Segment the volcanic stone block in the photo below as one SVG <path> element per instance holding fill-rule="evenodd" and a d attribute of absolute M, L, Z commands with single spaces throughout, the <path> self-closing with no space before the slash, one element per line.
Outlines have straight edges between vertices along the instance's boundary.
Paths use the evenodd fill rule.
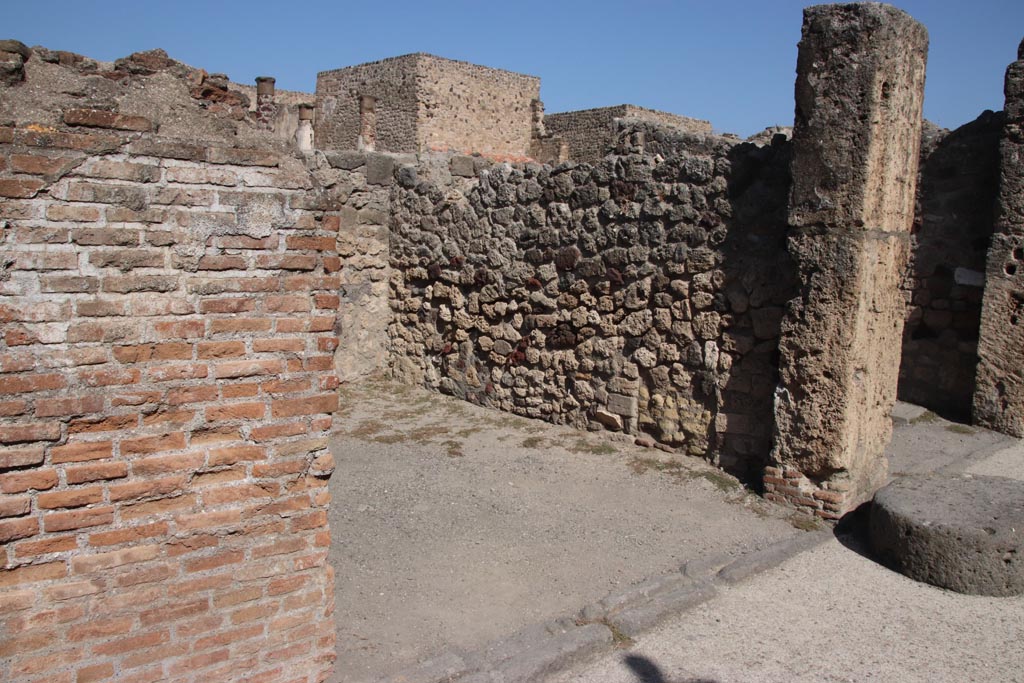
<path fill-rule="evenodd" d="M 812 494 L 820 488 L 843 493 L 839 512 L 870 496 L 885 477 L 883 450 L 892 432 L 888 414 L 895 399 L 904 307 L 898 288 L 906 259 L 908 234 L 913 219 L 927 45 L 926 29 L 902 12 L 887 5 L 863 4 L 817 6 L 806 9 L 799 51 L 789 221 L 789 249 L 798 266 L 802 295 L 790 301 L 780 329 L 780 384 L 775 395 L 776 438 L 772 456 L 776 466 L 793 473 L 784 490 L 775 491 L 766 477 L 766 490 L 800 505 L 821 509 L 824 504 Z"/>
<path fill-rule="evenodd" d="M 979 362 L 977 368 L 973 410 L 975 422 L 999 431 L 1024 438 L 1024 42 L 1022 42 L 1018 60 L 1008 67 L 1005 80 L 1005 105 L 1006 121 L 1000 146 L 1001 176 L 994 232 L 987 257 L 986 278 L 978 346 Z"/>
<path fill-rule="evenodd" d="M 875 551 L 884 562 L 913 579 L 968 594 L 1000 596 L 1024 594 L 1024 482 L 1001 477 L 924 475 L 902 478 L 880 490 L 875 496 L 870 519 L 870 538 Z"/>

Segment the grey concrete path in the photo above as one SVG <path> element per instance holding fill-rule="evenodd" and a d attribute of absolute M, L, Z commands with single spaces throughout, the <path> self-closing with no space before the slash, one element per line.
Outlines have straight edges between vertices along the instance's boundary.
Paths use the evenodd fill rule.
<path fill-rule="evenodd" d="M 589 434 L 483 409 L 426 391 L 379 384 L 348 387 L 332 448 L 338 466 L 331 480 L 331 560 L 336 572 L 336 607 L 339 657 L 334 683 L 374 680 L 444 652 L 471 653 L 548 620 L 574 615 L 584 606 L 650 577 L 678 571 L 686 561 L 712 556 L 731 558 L 804 533 L 787 522 L 789 512 L 766 503 L 739 487 L 736 481 L 694 458 L 674 459 L 663 452 L 634 446 L 631 439 L 604 433 Z"/>
<path fill-rule="evenodd" d="M 904 683 L 1024 682 L 1024 597 L 997 598 L 962 595 L 916 582 L 888 570 L 835 539 L 732 588 L 721 591 L 718 597 L 641 636 L 632 647 L 608 652 L 596 661 L 550 678 L 551 683 L 723 683 L 888 681 Z"/>
<path fill-rule="evenodd" d="M 871 560 L 859 535 L 841 535 L 743 583 L 720 590 L 717 597 L 640 636 L 629 647 L 607 652 L 596 660 L 547 679 L 551 683 L 715 683 L 885 681 L 905 683 L 1024 682 L 1024 597 L 985 597 L 964 595 L 913 581 Z M 1024 442 L 989 432 L 952 423 L 918 412 L 913 422 L 898 423 L 890 449 L 892 475 L 933 471 L 962 472 L 1024 479 Z"/>

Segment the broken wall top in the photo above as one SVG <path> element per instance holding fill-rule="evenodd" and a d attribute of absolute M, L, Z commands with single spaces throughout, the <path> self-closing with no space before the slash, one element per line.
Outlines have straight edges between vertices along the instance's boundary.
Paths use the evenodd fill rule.
<path fill-rule="evenodd" d="M 895 124 L 920 119 L 923 97 L 911 84 L 923 82 L 928 43 L 927 29 L 901 10 L 877 2 L 840 5 L 818 5 L 806 9 L 797 70 L 794 138 L 801 150 L 794 161 L 790 219 L 792 226 L 857 226 L 899 231 L 909 230 L 907 216 L 912 214 L 914 168 L 896 166 L 916 157 L 918 141 L 914 128 Z M 870 111 L 875 115 L 866 120 L 861 113 Z"/>
<path fill-rule="evenodd" d="M 211 74 L 172 59 L 162 50 L 139 52 L 113 62 L 99 62 L 76 54 L 39 47 L 29 48 L 15 41 L 0 41 L 0 123 L 51 130 L 71 126 L 97 127 L 132 132 L 152 132 L 164 137 L 187 139 L 198 143 L 238 146 L 273 145 L 284 148 L 286 143 L 273 137 L 256 123 L 250 112 L 251 99 L 244 93 L 235 88 L 223 74 Z"/>

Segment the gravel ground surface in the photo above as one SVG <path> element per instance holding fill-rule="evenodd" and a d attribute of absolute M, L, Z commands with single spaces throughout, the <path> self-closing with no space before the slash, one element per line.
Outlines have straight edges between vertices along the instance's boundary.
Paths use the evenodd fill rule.
<path fill-rule="evenodd" d="M 340 429 L 331 446 L 338 466 L 331 480 L 332 563 L 336 572 L 336 615 L 339 656 L 334 683 L 372 680 L 448 649 L 473 650 L 541 621 L 574 614 L 583 606 L 648 577 L 676 571 L 685 561 L 713 554 L 738 555 L 802 533 L 786 520 L 790 513 L 748 494 L 732 479 L 694 458 L 674 458 L 663 452 L 634 446 L 631 439 L 606 433 L 589 434 L 487 410 L 422 390 L 368 383 L 347 389 Z"/>
<path fill-rule="evenodd" d="M 799 521 L 783 508 L 767 505 L 703 462 L 634 446 L 630 438 L 603 433 L 588 434 L 491 411 L 417 389 L 372 383 L 348 387 L 333 449 L 338 466 L 331 482 L 332 563 L 335 569 L 339 660 L 331 683 L 373 681 L 435 656 L 461 658 L 550 619 L 569 617 L 601 597 L 622 594 L 645 579 L 677 572 L 683 563 L 735 557 L 803 537 Z M 708 683 L 781 681 L 1024 681 L 1024 597 L 994 598 L 961 595 L 909 580 L 871 560 L 854 524 L 843 534 L 733 584 L 718 582 L 718 595 L 635 637 L 547 678 L 531 674 L 522 680 L 562 683 Z M 892 477 L 937 470 L 1024 478 L 1024 446 L 1020 441 L 946 421 L 904 405 L 889 452 Z M 518 667 L 527 671 L 534 650 L 527 650 Z M 543 639 L 534 643 L 537 658 L 545 657 Z"/>

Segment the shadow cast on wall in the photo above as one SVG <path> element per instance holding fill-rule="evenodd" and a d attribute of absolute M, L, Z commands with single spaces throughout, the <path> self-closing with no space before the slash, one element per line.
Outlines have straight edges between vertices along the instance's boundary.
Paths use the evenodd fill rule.
<path fill-rule="evenodd" d="M 912 235 L 912 252 L 902 288 L 908 301 L 898 391 L 899 399 L 926 407 L 947 419 L 970 422 L 978 357 L 977 352 L 987 251 L 992 234 L 999 179 L 999 141 L 1005 119 L 1004 113 L 987 111 L 974 120 L 951 132 L 926 126 L 922 147 L 916 215 Z"/>

